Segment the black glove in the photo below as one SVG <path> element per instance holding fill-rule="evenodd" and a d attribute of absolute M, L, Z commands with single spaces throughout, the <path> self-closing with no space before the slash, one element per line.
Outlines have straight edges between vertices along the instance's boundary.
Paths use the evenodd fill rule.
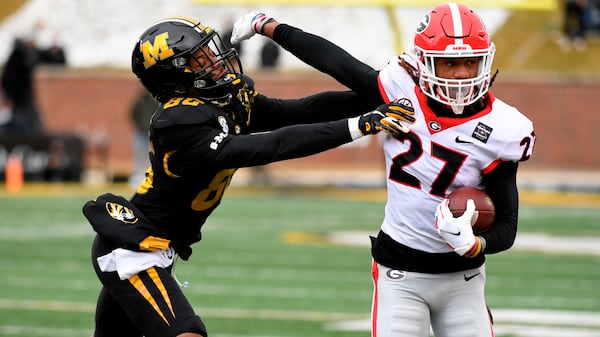
<path fill-rule="evenodd" d="M 392 136 L 397 137 L 404 133 L 409 133 L 409 128 L 401 124 L 398 120 L 393 117 L 387 117 L 381 112 L 376 110 L 372 112 L 362 115 L 358 119 L 358 128 L 363 136 L 371 134 L 376 134 L 382 131 Z"/>
<path fill-rule="evenodd" d="M 410 132 L 409 128 L 401 122 L 405 122 L 411 124 L 415 122 L 414 111 L 412 107 L 395 100 L 389 103 L 381 105 L 374 111 L 348 120 L 349 124 L 349 128 L 352 138 L 355 139 L 365 135 L 376 134 L 382 131 L 389 135 L 396 137 Z"/>
<path fill-rule="evenodd" d="M 398 100 L 395 100 L 387 104 L 380 105 L 376 110 L 382 113 L 387 117 L 391 117 L 398 121 L 403 121 L 411 124 L 415 122 L 414 111 L 413 107 L 406 105 L 402 103 Z"/>
<path fill-rule="evenodd" d="M 374 134 L 383 131 L 392 136 L 396 137 L 403 133 L 407 133 L 411 130 L 400 122 L 406 122 L 411 124 L 415 122 L 414 109 L 410 106 L 404 104 L 397 100 L 395 100 L 389 103 L 381 105 L 373 112 L 360 116 L 359 121 L 359 129 L 363 135 Z"/>

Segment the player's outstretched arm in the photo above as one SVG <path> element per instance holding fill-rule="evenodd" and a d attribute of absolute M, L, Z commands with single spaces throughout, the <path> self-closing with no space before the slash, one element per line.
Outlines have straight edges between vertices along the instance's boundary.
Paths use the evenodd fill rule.
<path fill-rule="evenodd" d="M 268 132 L 245 135 L 230 135 L 223 137 L 220 143 L 213 146 L 214 150 L 207 154 L 202 147 L 196 147 L 198 153 L 188 153 L 187 156 L 197 158 L 202 156 L 204 162 L 217 162 L 224 167 L 233 167 L 234 163 L 238 167 L 247 167 L 261 165 L 283 160 L 304 157 L 325 151 L 339 146 L 364 136 L 373 135 L 383 132 L 397 137 L 409 129 L 399 121 L 381 111 L 376 110 L 356 117 L 331 122 L 308 124 L 301 124 L 284 127 Z"/>
<path fill-rule="evenodd" d="M 362 95 L 376 97 L 380 96 L 378 83 L 377 79 L 379 72 L 363 62 L 357 59 L 339 46 L 320 36 L 309 33 L 295 27 L 281 23 L 265 13 L 251 12 L 239 18 L 234 25 L 231 41 L 235 43 L 249 38 L 258 33 L 270 38 L 303 62 L 316 69 L 331 76 L 341 84 Z"/>

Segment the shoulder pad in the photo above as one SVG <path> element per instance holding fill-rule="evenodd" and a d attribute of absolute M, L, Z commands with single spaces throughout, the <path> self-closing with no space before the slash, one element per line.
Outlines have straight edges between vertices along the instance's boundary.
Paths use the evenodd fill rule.
<path fill-rule="evenodd" d="M 212 104 L 196 98 L 178 98 L 173 98 L 162 105 L 153 118 L 154 128 L 164 128 L 179 125 L 203 123 L 214 118 L 215 115 L 222 115 L 223 111 Z"/>

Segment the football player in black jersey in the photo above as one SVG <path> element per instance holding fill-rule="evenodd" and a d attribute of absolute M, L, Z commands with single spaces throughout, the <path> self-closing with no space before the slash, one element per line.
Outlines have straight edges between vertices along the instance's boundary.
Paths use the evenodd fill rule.
<path fill-rule="evenodd" d="M 185 260 L 191 256 L 191 245 L 201 240 L 201 229 L 207 218 L 219 204 L 237 168 L 257 166 L 277 161 L 306 156 L 337 147 L 361 136 L 382 131 L 396 136 L 409 130 L 402 122 L 413 123 L 412 110 L 399 103 L 386 104 L 369 113 L 364 101 L 355 93 L 348 91 L 320 93 L 300 99 L 286 100 L 269 98 L 255 92 L 252 80 L 243 74 L 239 58 L 234 48 L 226 49 L 218 33 L 190 18 L 178 17 L 162 20 L 148 28 L 138 40 L 132 54 L 132 71 L 160 104 L 153 116 L 149 127 L 151 167 L 147 170 L 145 179 L 130 200 L 108 193 L 84 204 L 83 211 L 97 233 L 92 250 L 94 268 L 103 286 L 98 299 L 95 318 L 94 337 L 134 337 L 207 336 L 206 328 L 185 297 L 175 277 L 170 274 L 175 253 Z"/>

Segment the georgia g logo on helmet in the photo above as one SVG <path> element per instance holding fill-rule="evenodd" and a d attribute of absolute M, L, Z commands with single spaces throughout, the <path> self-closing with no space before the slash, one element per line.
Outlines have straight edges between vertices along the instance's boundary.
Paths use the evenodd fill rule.
<path fill-rule="evenodd" d="M 158 60 L 163 60 L 174 55 L 174 50 L 168 46 L 167 40 L 169 36 L 168 32 L 164 32 L 154 37 L 154 41 L 152 43 L 148 40 L 144 42 L 140 41 L 139 47 L 144 59 L 144 64 L 145 70 L 156 64 Z"/>

